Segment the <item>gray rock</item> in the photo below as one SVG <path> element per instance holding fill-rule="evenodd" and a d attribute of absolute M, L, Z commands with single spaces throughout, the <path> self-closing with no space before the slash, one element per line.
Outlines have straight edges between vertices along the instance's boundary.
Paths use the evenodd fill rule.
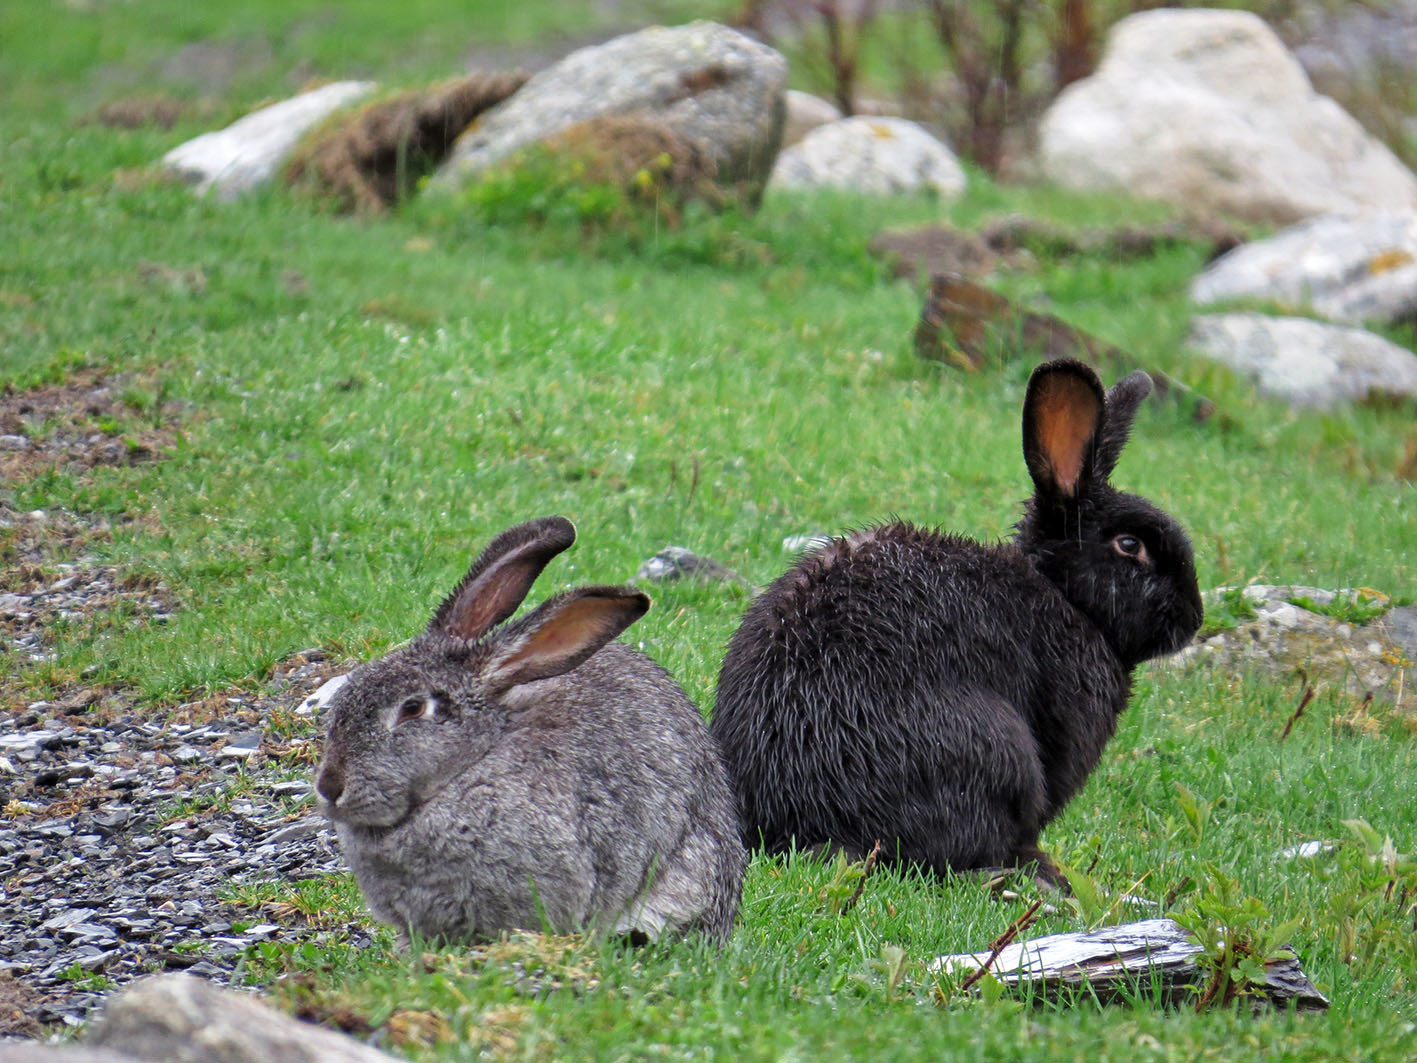
<path fill-rule="evenodd" d="M 249 114 L 221 130 L 206 133 L 169 151 L 161 160 L 164 167 L 195 186 L 198 193 L 213 192 L 220 199 L 232 199 L 269 181 L 290 155 L 303 134 L 333 112 L 371 93 L 375 83 L 362 81 L 343 81 L 328 84 Z"/>
<path fill-rule="evenodd" d="M 0 736 L 0 749 L 21 757 L 54 746 L 60 738 L 59 732 L 46 729 L 40 729 Z"/>
<path fill-rule="evenodd" d="M 696 554 L 686 548 L 678 546 L 667 546 L 644 562 L 635 573 L 632 582 L 649 581 L 662 582 L 686 578 L 707 582 L 734 581 L 740 579 L 733 571 L 716 561 Z"/>
<path fill-rule="evenodd" d="M 65 910 L 41 924 L 43 928 L 52 930 L 65 931 L 82 924 L 89 917 L 95 914 L 95 910 L 91 908 L 75 908 Z"/>
<path fill-rule="evenodd" d="M 1417 317 L 1417 211 L 1350 217 L 1325 216 L 1295 225 L 1269 238 L 1240 246 L 1212 262 L 1193 282 L 1190 293 L 1193 301 L 1202 304 L 1241 299 L 1262 299 L 1293 308 L 1305 307 L 1331 320 L 1354 324 L 1367 320 L 1390 322 Z"/>
<path fill-rule="evenodd" d="M 1356 698 L 1374 697 L 1389 702 L 1409 701 L 1417 677 L 1417 606 L 1394 608 L 1361 626 L 1308 608 L 1302 601 L 1324 610 L 1341 597 L 1369 602 L 1368 593 L 1350 590 L 1328 591 L 1313 587 L 1256 585 L 1242 589 L 1256 616 L 1231 629 L 1202 636 L 1160 668 L 1203 666 L 1231 672 L 1252 672 L 1288 681 L 1297 675 L 1316 688 L 1344 691 Z M 1207 610 L 1213 609 L 1229 587 L 1205 593 Z"/>
<path fill-rule="evenodd" d="M 1199 354 L 1222 364 L 1253 381 L 1261 393 L 1299 407 L 1329 408 L 1338 404 L 1378 398 L 1417 398 L 1417 355 L 1381 337 L 1361 329 L 1318 322 L 1302 318 L 1272 317 L 1255 312 L 1196 316 L 1186 342 Z"/>
<path fill-rule="evenodd" d="M 1286 39 L 1294 41 L 1294 55 L 1316 82 L 1333 84 L 1336 88 L 1354 84 L 1367 85 L 1384 75 L 1417 68 L 1417 3 L 1407 0 L 1377 4 L 1333 4 L 1318 0 L 1302 0 L 1292 6 L 1285 32 Z"/>
<path fill-rule="evenodd" d="M 263 738 L 263 733 L 259 730 L 244 732 L 232 735 L 224 747 L 216 753 L 218 757 L 232 757 L 244 759 L 258 752 Z"/>
<path fill-rule="evenodd" d="M 787 63 L 780 54 L 738 32 L 711 22 L 697 22 L 673 28 L 654 27 L 578 51 L 538 74 L 508 100 L 487 112 L 458 138 L 432 184 L 451 188 L 525 147 L 591 118 L 647 113 L 676 134 L 701 144 L 717 165 L 719 182 L 762 189 L 781 143 Z"/>
<path fill-rule="evenodd" d="M 839 120 L 844 116 L 835 105 L 820 97 L 799 90 L 789 89 L 784 95 L 786 112 L 782 144 L 784 149 L 801 141 L 806 134 L 817 127 Z"/>
<path fill-rule="evenodd" d="M 298 820 L 275 832 L 265 839 L 265 844 L 280 845 L 316 836 L 324 829 L 324 825 L 320 817 L 312 815 Z"/>
<path fill-rule="evenodd" d="M 916 123 L 901 118 L 857 116 L 822 125 L 808 132 L 801 142 L 783 151 L 772 173 L 770 187 L 782 189 L 820 187 L 848 189 L 877 195 L 929 190 L 951 199 L 965 192 L 967 178 L 957 158 L 947 146 Z"/>
<path fill-rule="evenodd" d="M 1300 65 L 1258 15 L 1241 11 L 1167 9 L 1144 12 L 1122 20 L 1112 27 L 1098 72 L 1064 89 L 1040 124 L 1040 162 L 1047 177 L 1072 188 L 1119 191 L 1167 200 L 1195 210 L 1211 210 L 1284 223 L 1319 214 L 1349 214 L 1369 210 L 1410 210 L 1417 206 L 1417 178 L 1333 100 L 1316 94 Z"/>
<path fill-rule="evenodd" d="M 45 1045 L 34 1042 L 0 1043 L 0 1063 L 147 1063 L 136 1057 L 115 1051 L 79 1045 Z"/>
<path fill-rule="evenodd" d="M 334 676 L 325 682 L 312 694 L 301 702 L 295 711 L 301 715 L 314 715 L 328 703 L 334 694 L 349 681 L 348 674 Z"/>
<path fill-rule="evenodd" d="M 269 789 L 271 795 L 279 797 L 302 797 L 310 795 L 312 786 L 309 780 L 285 780 L 274 784 Z"/>
<path fill-rule="evenodd" d="M 87 1043 L 142 1059 L 172 1063 L 268 1063 L 274 1059 L 294 1063 L 388 1063 L 394 1058 L 351 1038 L 290 1017 L 247 994 L 221 989 L 186 974 L 170 974 L 139 980 L 110 1000 L 103 1017 L 87 1036 Z"/>

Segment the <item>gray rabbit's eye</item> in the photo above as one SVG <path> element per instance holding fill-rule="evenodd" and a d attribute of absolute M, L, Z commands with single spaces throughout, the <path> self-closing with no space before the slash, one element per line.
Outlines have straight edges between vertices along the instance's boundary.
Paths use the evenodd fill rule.
<path fill-rule="evenodd" d="M 1132 557 L 1145 563 L 1150 563 L 1149 555 L 1143 542 L 1135 536 L 1127 534 L 1120 534 L 1113 538 L 1112 545 L 1115 550 L 1125 556 Z"/>
<path fill-rule="evenodd" d="M 436 702 L 434 698 L 423 696 L 414 696 L 406 699 L 399 705 L 394 724 L 398 724 L 432 715 L 436 709 Z"/>
<path fill-rule="evenodd" d="M 448 695 L 442 691 L 434 691 L 428 694 L 410 696 L 400 703 L 394 717 L 393 726 L 419 719 L 425 719 L 441 722 L 454 718 L 457 714 Z"/>

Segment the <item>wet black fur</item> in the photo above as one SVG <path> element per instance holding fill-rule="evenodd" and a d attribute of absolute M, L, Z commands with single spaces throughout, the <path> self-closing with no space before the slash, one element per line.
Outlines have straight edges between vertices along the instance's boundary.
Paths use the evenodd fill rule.
<path fill-rule="evenodd" d="M 1037 489 L 1010 545 L 989 546 L 897 521 L 838 538 L 803 558 L 753 602 L 730 644 L 720 675 L 712 729 L 723 750 L 739 799 L 746 841 L 773 852 L 827 845 L 865 854 L 880 839 L 884 856 L 942 871 L 1037 862 L 1044 878 L 1061 878 L 1038 848 L 1039 833 L 1087 780 L 1128 701 L 1135 664 L 1182 647 L 1200 624 L 1201 611 L 1189 541 L 1178 524 L 1144 499 L 1118 492 L 1106 483 L 1148 382 L 1133 377 L 1114 388 L 1088 448 L 1086 472 L 1075 499 L 1057 489 L 1035 455 L 1027 455 Z M 1141 539 L 1153 564 L 1119 554 L 1112 539 L 1123 532 Z M 1085 375 L 1102 395 L 1092 371 L 1073 363 L 1051 363 L 1037 371 Z M 1034 439 L 1025 414 L 1025 446 Z"/>

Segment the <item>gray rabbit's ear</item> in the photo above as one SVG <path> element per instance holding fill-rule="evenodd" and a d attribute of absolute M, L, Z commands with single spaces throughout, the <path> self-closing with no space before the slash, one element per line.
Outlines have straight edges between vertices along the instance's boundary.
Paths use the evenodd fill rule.
<path fill-rule="evenodd" d="M 1084 364 L 1071 360 L 1059 360 L 1039 365 L 1029 379 L 1023 414 L 1023 449 L 1027 466 L 1038 494 L 1051 500 L 1065 502 L 1075 500 L 1094 474 L 1096 467 L 1096 450 L 1105 415 L 1105 395 L 1096 374 Z"/>
<path fill-rule="evenodd" d="M 493 694 L 530 681 L 557 676 L 572 670 L 621 633 L 648 610 L 651 601 L 643 592 L 627 587 L 600 586 L 576 589 L 547 601 L 496 637 L 494 649 L 481 665 L 480 676 Z"/>
<path fill-rule="evenodd" d="M 1136 370 L 1107 391 L 1105 425 L 1097 445 L 1095 470 L 1098 477 L 1104 479 L 1110 476 L 1128 439 L 1134 418 L 1139 407 L 1153 389 L 1153 379 L 1144 370 Z"/>
<path fill-rule="evenodd" d="M 575 541 L 575 529 L 569 520 L 553 516 L 517 525 L 495 537 L 477 559 L 459 584 L 440 606 L 429 625 L 428 633 L 440 633 L 471 641 L 477 640 L 514 613 L 547 563 Z"/>

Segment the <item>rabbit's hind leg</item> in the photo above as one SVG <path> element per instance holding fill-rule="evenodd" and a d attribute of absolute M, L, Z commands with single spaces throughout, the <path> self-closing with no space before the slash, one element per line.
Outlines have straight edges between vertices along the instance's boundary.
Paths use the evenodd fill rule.
<path fill-rule="evenodd" d="M 900 857 L 918 862 L 940 873 L 1013 868 L 1035 861 L 1045 876 L 1063 877 L 1036 845 L 1046 806 L 1046 783 L 1037 744 L 1028 726 L 1007 701 L 984 689 L 952 688 L 936 704 L 931 715 L 937 740 L 917 747 L 912 784 L 907 789 L 912 807 L 900 817 L 909 826 L 902 832 Z"/>
<path fill-rule="evenodd" d="M 1020 847 L 1016 855 L 1018 870 L 1029 872 L 1032 880 L 1042 890 L 1071 896 L 1071 888 L 1067 877 L 1049 855 L 1035 844 L 1031 846 Z"/>

